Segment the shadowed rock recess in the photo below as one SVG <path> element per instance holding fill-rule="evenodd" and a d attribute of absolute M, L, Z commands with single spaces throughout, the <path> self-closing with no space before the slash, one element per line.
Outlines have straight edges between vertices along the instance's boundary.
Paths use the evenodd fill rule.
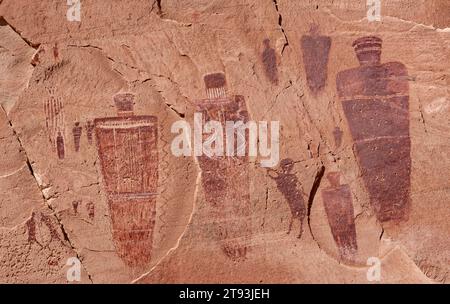
<path fill-rule="evenodd" d="M 450 4 L 449 0 L 381 0 L 379 9 L 365 0 L 154 0 L 82 0 L 69 5 L 65 1 L 4 0 L 0 2 L 0 256 L 0 283 L 372 283 L 448 283 L 450 279 Z"/>

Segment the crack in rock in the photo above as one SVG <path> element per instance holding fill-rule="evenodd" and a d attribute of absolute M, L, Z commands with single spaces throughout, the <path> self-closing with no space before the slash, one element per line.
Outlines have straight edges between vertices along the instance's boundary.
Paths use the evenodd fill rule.
<path fill-rule="evenodd" d="M 7 21 L 5 18 L 0 16 L 0 26 L 9 26 L 24 42 L 31 47 L 37 50 L 39 48 L 40 44 L 41 43 L 34 43 L 22 35 L 22 32 L 21 32 Z"/>
<path fill-rule="evenodd" d="M 44 203 L 54 216 L 58 224 L 63 235 L 64 239 L 76 255 L 76 257 L 81 264 L 82 260 L 78 252 L 72 243 L 62 221 L 57 212 L 54 208 L 48 201 L 43 192 L 40 184 L 35 172 L 34 171 L 31 160 L 30 160 L 21 140 L 14 128 L 12 122 L 9 118 L 4 108 L 0 104 L 0 107 L 4 112 L 7 120 L 12 132 L 19 144 L 20 150 L 24 153 L 26 164 L 28 168 L 30 173 L 35 181 L 38 188 L 41 194 Z M 83 266 L 90 281 L 93 283 L 93 281 L 90 274 L 85 266 Z"/>
<path fill-rule="evenodd" d="M 278 15 L 278 24 L 283 35 L 285 39 L 285 42 L 281 51 L 281 56 L 283 53 L 285 48 L 289 45 L 289 41 L 288 39 L 285 31 L 282 24 L 283 22 L 282 16 L 279 10 L 278 4 L 277 0 L 273 0 L 274 5 L 277 13 Z"/>
<path fill-rule="evenodd" d="M 322 164 L 320 168 L 319 168 L 317 172 L 312 186 L 311 189 L 308 200 L 307 217 L 307 221 L 310 232 L 313 239 L 317 244 L 320 249 L 320 246 L 316 240 L 312 231 L 311 224 L 311 211 L 314 200 L 314 199 L 319 188 L 323 177 L 325 172 L 325 167 L 322 162 Z"/>

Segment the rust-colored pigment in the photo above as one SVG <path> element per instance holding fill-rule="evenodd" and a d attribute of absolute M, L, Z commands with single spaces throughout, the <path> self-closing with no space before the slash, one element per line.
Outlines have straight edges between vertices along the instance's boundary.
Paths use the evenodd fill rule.
<path fill-rule="evenodd" d="M 134 94 L 118 94 L 114 98 L 118 112 L 118 117 L 102 118 L 94 120 L 97 144 L 104 184 L 107 196 L 112 224 L 113 238 L 117 252 L 127 266 L 132 267 L 141 267 L 146 265 L 151 261 L 153 233 L 156 216 L 156 202 L 158 175 L 157 116 L 134 116 L 133 111 Z"/>
<path fill-rule="evenodd" d="M 339 127 L 335 127 L 334 132 L 333 130 L 333 135 L 336 149 L 340 148 L 340 147 L 342 143 L 343 132 Z"/>
<path fill-rule="evenodd" d="M 91 121 L 87 121 L 86 124 L 85 129 L 86 127 L 86 133 L 89 146 L 90 145 L 91 145 L 93 141 L 93 137 L 94 123 Z"/>
<path fill-rule="evenodd" d="M 331 47 L 331 37 L 318 35 L 318 28 L 313 26 L 309 35 L 303 35 L 301 39 L 301 46 L 303 54 L 303 63 L 304 63 L 308 86 L 313 93 L 315 94 L 322 90 L 326 84 L 328 70 L 327 70 L 330 47 Z"/>
<path fill-rule="evenodd" d="M 303 193 L 301 189 L 301 185 L 296 175 L 292 172 L 294 164 L 293 159 L 283 159 L 280 163 L 280 170 L 276 171 L 272 169 L 269 169 L 270 174 L 268 175 L 276 182 L 278 190 L 282 193 L 288 204 L 292 215 L 289 226 L 288 230 L 288 234 L 290 233 L 294 220 L 298 220 L 300 224 L 300 228 L 298 238 L 301 238 L 303 231 L 303 225 L 305 217 L 307 213 L 305 201 L 303 195 Z M 274 173 L 277 176 L 270 175 Z"/>
<path fill-rule="evenodd" d="M 64 159 L 65 155 L 64 137 L 63 136 L 61 132 L 58 132 L 58 134 L 56 138 L 57 152 L 58 158 L 60 159 Z"/>
<path fill-rule="evenodd" d="M 73 129 L 72 127 L 72 131 L 74 142 L 74 148 L 76 152 L 79 152 L 80 148 L 80 141 L 82 133 L 82 127 L 81 127 L 79 122 L 75 122 Z"/>
<path fill-rule="evenodd" d="M 322 190 L 323 201 L 329 224 L 333 237 L 338 248 L 341 260 L 350 262 L 354 260 L 354 257 L 358 250 L 354 217 L 354 212 L 351 193 L 349 185 L 340 185 L 340 172 L 332 172 L 327 174 L 327 177 L 330 183 L 330 186 Z"/>
<path fill-rule="evenodd" d="M 220 242 L 223 253 L 233 261 L 245 260 L 249 249 L 249 242 L 251 235 L 251 210 L 249 188 L 248 163 L 248 156 L 214 156 L 210 157 L 204 155 L 197 157 L 202 173 L 202 185 L 211 218 L 215 223 L 216 240 Z M 208 74 L 204 77 L 208 99 L 196 101 L 196 111 L 203 114 L 203 124 L 212 119 L 221 123 L 225 134 L 225 121 L 241 121 L 245 123 L 249 120 L 244 97 L 238 96 L 226 97 L 226 81 L 224 73 Z M 248 150 L 248 131 L 245 138 Z M 203 140 L 207 139 L 210 135 L 204 133 Z M 225 135 L 223 144 L 226 148 Z M 235 147 L 237 146 L 235 137 Z"/>
<path fill-rule="evenodd" d="M 64 117 L 63 104 L 60 98 L 55 97 L 55 89 L 49 88 L 48 90 L 50 98 L 44 101 L 44 109 L 46 128 L 49 142 L 50 142 L 53 152 L 55 149 L 59 159 L 64 159 L 65 155 L 64 136 L 64 132 L 65 126 Z"/>
<path fill-rule="evenodd" d="M 370 36 L 359 38 L 353 44 L 361 66 L 341 72 L 337 76 L 337 88 L 354 142 L 354 147 L 360 166 L 362 176 L 369 193 L 371 204 L 381 222 L 407 220 L 410 208 L 410 189 L 411 159 L 410 155 L 411 145 L 409 131 L 409 90 L 407 70 L 403 64 L 398 62 L 381 63 L 382 40 L 377 37 Z"/>
<path fill-rule="evenodd" d="M 79 200 L 75 200 L 77 201 L 72 201 L 72 205 L 73 213 L 75 216 L 78 215 L 78 208 L 80 204 L 81 206 L 81 201 Z"/>
<path fill-rule="evenodd" d="M 89 217 L 89 219 L 93 220 L 95 217 L 95 207 L 94 203 L 90 202 L 89 201 L 86 205 L 86 209 Z"/>
<path fill-rule="evenodd" d="M 264 50 L 262 54 L 262 61 L 265 69 L 265 73 L 267 77 L 273 84 L 278 85 L 278 78 L 277 59 L 275 51 L 270 45 L 270 41 L 269 39 L 265 39 L 263 43 L 264 43 Z"/>

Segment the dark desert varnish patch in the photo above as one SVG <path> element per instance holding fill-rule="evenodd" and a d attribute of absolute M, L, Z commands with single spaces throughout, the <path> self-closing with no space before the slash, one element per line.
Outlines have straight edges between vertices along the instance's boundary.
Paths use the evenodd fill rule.
<path fill-rule="evenodd" d="M 221 244 L 222 252 L 233 261 L 240 261 L 246 259 L 249 249 L 248 245 L 251 234 L 251 210 L 249 189 L 248 156 L 216 156 L 210 157 L 203 155 L 197 158 L 202 173 L 202 187 L 211 217 L 215 222 L 216 238 Z M 206 75 L 204 79 L 208 98 L 196 102 L 196 111 L 203 114 L 203 124 L 210 120 L 220 121 L 225 135 L 225 121 L 242 121 L 246 123 L 249 119 L 244 97 L 238 96 L 227 97 L 225 75 L 220 73 Z M 210 134 L 203 134 L 203 142 L 208 138 Z M 246 133 L 246 143 L 248 147 L 248 133 Z M 235 139 L 235 148 L 238 143 Z"/>
<path fill-rule="evenodd" d="M 106 190 L 112 225 L 113 240 L 118 254 L 128 267 L 141 267 L 146 265 L 151 261 L 153 234 L 156 216 L 156 202 L 158 175 L 157 126 L 157 116 L 134 116 L 133 111 L 134 94 L 118 94 L 114 98 L 118 112 L 118 117 L 102 118 L 94 120 L 97 144 L 104 184 Z"/>
<path fill-rule="evenodd" d="M 301 185 L 296 175 L 292 172 L 294 164 L 293 159 L 283 159 L 280 163 L 280 169 L 277 171 L 269 169 L 269 175 L 276 183 L 278 190 L 282 193 L 288 204 L 292 215 L 289 225 L 288 234 L 291 232 L 293 221 L 296 220 L 300 223 L 300 228 L 298 238 L 301 238 L 303 231 L 303 225 L 304 221 L 307 211 L 305 201 L 303 196 L 303 192 L 301 189 Z M 276 174 L 276 176 L 270 175 L 272 174 Z"/>
<path fill-rule="evenodd" d="M 379 221 L 384 222 L 392 221 L 397 222 L 407 220 L 409 215 L 410 205 L 411 144 L 409 130 L 409 88 L 407 78 L 408 74 L 404 65 L 398 62 L 381 63 L 381 52 L 382 40 L 377 37 L 370 36 L 357 39 L 353 44 L 361 67 L 351 69 L 341 72 L 337 76 L 337 88 L 354 142 L 354 147 L 360 166 L 362 176 L 369 193 L 371 204 L 375 211 Z"/>
<path fill-rule="evenodd" d="M 358 249 L 354 216 L 354 212 L 351 193 L 349 185 L 340 185 L 340 172 L 331 172 L 327 174 L 327 179 L 329 180 L 330 186 L 322 190 L 323 201 L 329 225 L 334 239 L 339 251 L 340 260 L 347 262 L 353 262 Z"/>
<path fill-rule="evenodd" d="M 265 69 L 265 73 L 267 77 L 273 84 L 278 85 L 278 78 L 277 59 L 275 51 L 270 45 L 270 40 L 268 39 L 263 40 L 264 46 L 264 50 L 262 54 L 262 61 Z"/>
<path fill-rule="evenodd" d="M 301 39 L 301 45 L 303 56 L 303 63 L 304 63 L 308 86 L 313 93 L 316 94 L 325 87 L 327 78 L 329 53 L 331 45 L 331 38 L 326 36 L 319 36 L 317 26 L 313 26 L 310 31 L 310 35 L 303 35 Z"/>

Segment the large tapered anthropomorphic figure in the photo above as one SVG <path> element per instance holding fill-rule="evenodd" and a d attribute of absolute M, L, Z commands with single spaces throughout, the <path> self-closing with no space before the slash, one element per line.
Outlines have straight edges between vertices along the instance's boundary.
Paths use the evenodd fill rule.
<path fill-rule="evenodd" d="M 153 237 L 156 217 L 156 203 L 158 179 L 158 148 L 157 141 L 158 135 L 157 116 L 137 116 L 133 114 L 134 94 L 117 94 L 114 98 L 118 113 L 117 117 L 100 118 L 93 120 L 104 186 L 106 192 L 112 224 L 113 239 L 118 255 L 128 267 L 143 267 L 151 261 Z"/>
<path fill-rule="evenodd" d="M 400 62 L 381 63 L 382 41 L 379 37 L 370 36 L 357 39 L 353 44 L 360 66 L 337 73 L 337 89 L 354 143 L 354 149 L 357 156 L 362 177 L 369 194 L 371 204 L 380 222 L 398 222 L 408 220 L 410 205 L 411 146 L 409 124 L 409 96 L 408 73 L 406 67 Z"/>

